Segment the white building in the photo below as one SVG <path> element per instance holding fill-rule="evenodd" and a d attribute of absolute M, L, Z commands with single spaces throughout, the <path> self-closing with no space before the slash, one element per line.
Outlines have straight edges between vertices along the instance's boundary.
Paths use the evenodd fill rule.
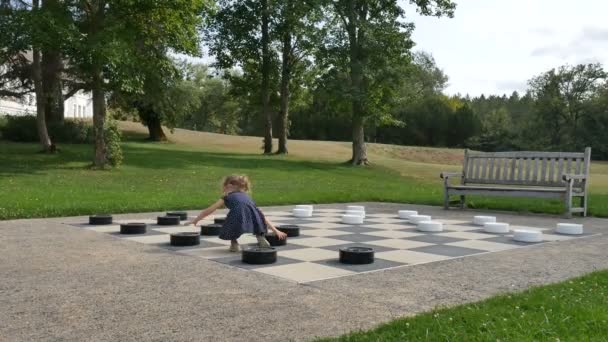
<path fill-rule="evenodd" d="M 64 118 L 92 118 L 93 114 L 92 107 L 92 96 L 90 92 L 80 91 L 65 101 L 64 106 Z M 0 100 L 0 115 L 10 115 L 14 116 L 27 115 L 36 115 L 36 97 L 34 93 L 31 93 L 24 96 L 23 99 L 18 100 L 6 98 Z"/>

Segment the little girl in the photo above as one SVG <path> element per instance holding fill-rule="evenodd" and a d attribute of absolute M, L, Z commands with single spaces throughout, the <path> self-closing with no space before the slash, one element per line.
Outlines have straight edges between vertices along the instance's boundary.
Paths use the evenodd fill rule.
<path fill-rule="evenodd" d="M 260 247 L 271 247 L 264 236 L 267 232 L 267 226 L 276 234 L 279 239 L 286 239 L 286 234 L 278 230 L 269 222 L 247 193 L 251 188 L 249 180 L 246 176 L 233 175 L 224 178 L 223 185 L 223 190 L 224 196 L 212 205 L 204 210 L 193 220 L 185 223 L 186 225 L 191 224 L 195 225 L 201 220 L 211 214 L 216 210 L 224 205 L 230 210 L 227 215 L 225 222 L 219 236 L 220 239 L 227 240 L 231 240 L 230 252 L 239 252 L 238 238 L 245 233 L 251 233 L 255 235 Z"/>

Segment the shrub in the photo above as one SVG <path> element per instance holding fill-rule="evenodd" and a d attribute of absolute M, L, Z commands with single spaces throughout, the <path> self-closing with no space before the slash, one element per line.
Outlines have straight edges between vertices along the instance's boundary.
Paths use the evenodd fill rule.
<path fill-rule="evenodd" d="M 36 125 L 36 117 L 32 115 L 26 115 L 24 116 L 7 116 L 4 118 L 5 124 L 0 127 L 0 134 L 3 139 L 18 142 L 38 142 L 38 137 Z"/>
<path fill-rule="evenodd" d="M 122 150 L 120 144 L 122 135 L 119 129 L 116 121 L 110 118 L 107 118 L 104 128 L 104 135 L 106 144 L 108 161 L 112 166 L 117 167 L 121 165 L 123 158 Z"/>

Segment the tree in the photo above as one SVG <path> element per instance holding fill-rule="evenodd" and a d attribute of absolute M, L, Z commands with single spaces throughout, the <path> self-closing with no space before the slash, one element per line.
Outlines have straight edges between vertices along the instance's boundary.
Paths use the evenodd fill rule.
<path fill-rule="evenodd" d="M 576 66 L 563 66 L 557 69 L 553 69 L 536 77 L 529 81 L 530 92 L 536 102 L 535 107 L 538 123 L 541 127 L 538 132 L 548 132 L 544 134 L 550 147 L 558 149 L 568 146 L 578 149 L 582 148 L 581 144 L 583 135 L 580 129 L 581 123 L 588 114 L 586 107 L 588 102 L 596 95 L 608 76 L 600 64 L 581 64 Z"/>
<path fill-rule="evenodd" d="M 310 62 L 305 58 L 312 54 L 313 49 L 318 45 L 317 25 L 320 21 L 319 4 L 318 0 L 285 0 L 278 2 L 278 14 L 279 22 L 276 27 L 276 36 L 280 38 L 281 54 L 280 101 L 280 106 L 278 118 L 278 154 L 288 154 L 287 141 L 289 130 L 289 109 L 292 83 L 302 85 L 302 80 L 297 77 L 306 72 Z"/>
<path fill-rule="evenodd" d="M 69 8 L 72 22 L 70 35 L 71 45 L 66 54 L 70 61 L 75 78 L 80 79 L 93 94 L 93 118 L 95 143 L 94 166 L 104 168 L 107 164 L 106 148 L 104 138 L 104 126 L 106 114 L 106 93 L 110 90 L 119 90 L 133 93 L 143 90 L 145 77 L 150 75 L 152 66 L 164 65 L 168 51 L 195 55 L 199 54 L 197 34 L 202 24 L 202 16 L 207 6 L 207 0 L 186 1 L 182 0 L 171 0 L 135 2 L 112 0 L 71 1 Z M 164 70 L 155 70 L 161 74 Z"/>
<path fill-rule="evenodd" d="M 390 103 L 392 95 L 398 90 L 400 80 L 395 77 L 397 66 L 409 63 L 409 51 L 413 44 L 409 37 L 414 25 L 403 23 L 404 11 L 395 0 L 336 0 L 328 2 L 327 10 L 330 15 L 326 22 L 328 28 L 325 43 L 325 67 L 329 69 L 345 67 L 349 77 L 349 99 L 351 103 L 352 131 L 353 137 L 351 164 L 356 165 L 368 164 L 364 127 L 367 118 L 375 115 L 389 120 L 391 113 Z M 422 15 L 452 16 L 455 4 L 448 0 L 412 0 Z"/>
<path fill-rule="evenodd" d="M 264 121 L 264 154 L 272 153 L 272 130 L 271 91 L 276 83 L 276 73 L 277 53 L 271 48 L 273 27 L 276 7 L 273 0 L 262 0 L 258 1 L 250 0 L 235 1 L 231 0 L 219 0 L 219 11 L 213 16 L 211 27 L 207 32 L 207 37 L 210 42 L 210 50 L 216 57 L 218 67 L 225 69 L 236 67 L 243 69 L 245 74 L 252 73 L 256 75 L 258 80 L 259 95 L 261 116 Z"/>

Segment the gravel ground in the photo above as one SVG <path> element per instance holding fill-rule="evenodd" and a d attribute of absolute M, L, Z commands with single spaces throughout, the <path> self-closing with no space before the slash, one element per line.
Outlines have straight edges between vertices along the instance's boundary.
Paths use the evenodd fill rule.
<path fill-rule="evenodd" d="M 586 230 L 600 235 L 579 239 L 351 276 L 300 285 L 262 274 L 228 267 L 219 263 L 181 255 L 159 248 L 117 239 L 110 236 L 65 225 L 64 222 L 85 222 L 86 218 L 71 218 L 0 221 L 0 341 L 195 341 L 308 340 L 318 336 L 333 336 L 360 329 L 368 329 L 388 320 L 443 306 L 483 299 L 499 293 L 521 290 L 532 286 L 559 281 L 608 267 L 608 220 L 591 218 L 570 220 L 584 222 Z M 499 217 L 512 223 L 551 227 L 563 219 L 549 216 L 494 213 Z M 455 218 L 471 217 L 473 211 L 444 211 L 439 208 L 407 205 L 435 216 Z M 404 205 L 364 203 L 369 210 L 393 212 Z M 153 213 L 114 216 L 118 218 L 149 218 Z"/>

